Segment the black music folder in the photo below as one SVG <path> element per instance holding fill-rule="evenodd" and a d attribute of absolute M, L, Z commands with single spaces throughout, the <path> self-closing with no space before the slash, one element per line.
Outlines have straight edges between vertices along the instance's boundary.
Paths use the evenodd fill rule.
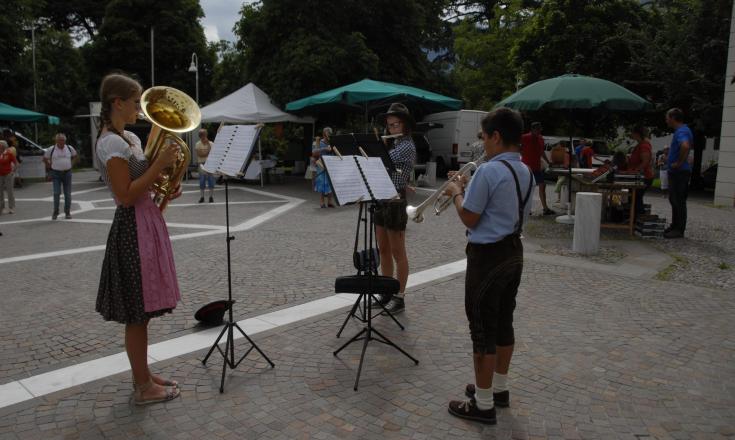
<path fill-rule="evenodd" d="M 324 164 L 327 174 L 331 182 L 335 197 L 339 206 L 364 201 L 388 200 L 398 197 L 398 193 L 383 164 L 382 160 L 378 157 L 367 157 L 354 155 L 326 156 L 320 157 Z"/>
<path fill-rule="evenodd" d="M 370 157 L 379 157 L 383 162 L 384 167 L 391 172 L 396 170 L 395 165 L 390 157 L 389 149 L 383 142 L 380 137 L 374 134 L 362 133 L 350 133 L 352 134 L 335 135 L 331 136 L 329 141 L 330 145 L 337 147 L 343 155 L 361 155 L 363 151 Z"/>
<path fill-rule="evenodd" d="M 261 126 L 257 125 L 231 125 L 224 126 L 218 131 L 209 154 L 205 163 L 201 166 L 204 171 L 214 174 L 219 174 L 230 177 L 240 177 L 244 171 L 251 157 L 260 132 Z"/>

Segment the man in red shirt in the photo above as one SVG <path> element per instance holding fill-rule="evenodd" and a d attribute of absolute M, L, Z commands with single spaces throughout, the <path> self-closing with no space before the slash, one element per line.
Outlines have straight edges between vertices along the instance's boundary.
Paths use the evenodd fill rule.
<path fill-rule="evenodd" d="M 542 127 L 540 122 L 533 122 L 531 125 L 531 131 L 521 136 L 521 158 L 523 163 L 526 164 L 533 173 L 535 182 L 538 185 L 539 195 L 543 209 L 543 215 L 552 215 L 557 214 L 549 208 L 546 201 L 544 174 L 541 164 L 541 160 L 545 161 L 549 166 L 549 162 L 545 154 L 544 147 L 544 139 L 541 133 Z"/>

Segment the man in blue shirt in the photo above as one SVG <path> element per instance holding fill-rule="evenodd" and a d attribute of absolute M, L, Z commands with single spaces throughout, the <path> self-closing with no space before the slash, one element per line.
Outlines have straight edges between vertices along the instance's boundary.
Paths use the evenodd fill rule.
<path fill-rule="evenodd" d="M 465 287 L 465 307 L 472 339 L 475 383 L 466 385 L 465 394 L 471 399 L 467 401 L 450 401 L 449 412 L 455 416 L 490 424 L 496 424 L 495 406 L 509 407 L 507 376 L 514 346 L 513 314 L 523 266 L 523 249 L 520 236 L 524 219 L 529 215 L 531 207 L 530 198 L 534 182 L 532 171 L 520 160 L 520 144 L 523 122 L 519 113 L 507 108 L 500 108 L 489 113 L 481 122 L 484 147 L 488 161 L 480 166 L 472 178 L 465 197 L 463 190 L 467 177 L 448 185 L 445 193 L 452 197 L 460 219 L 468 231 L 467 264 Z"/>
<path fill-rule="evenodd" d="M 666 114 L 666 124 L 674 130 L 669 150 L 668 161 L 669 199 L 672 210 L 672 222 L 663 235 L 667 238 L 680 238 L 684 236 L 687 219 L 687 208 L 686 203 L 691 173 L 691 168 L 688 158 L 689 152 L 693 145 L 693 135 L 690 129 L 683 121 L 683 111 L 677 108 L 672 108 Z"/>

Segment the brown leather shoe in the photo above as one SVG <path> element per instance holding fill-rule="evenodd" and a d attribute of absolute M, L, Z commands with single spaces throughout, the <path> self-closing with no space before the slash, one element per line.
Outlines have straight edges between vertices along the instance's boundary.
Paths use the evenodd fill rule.
<path fill-rule="evenodd" d="M 487 410 L 480 410 L 476 405 L 475 400 L 470 400 L 466 401 L 450 401 L 448 408 L 449 413 L 457 417 L 493 425 L 497 423 L 495 407 Z"/>

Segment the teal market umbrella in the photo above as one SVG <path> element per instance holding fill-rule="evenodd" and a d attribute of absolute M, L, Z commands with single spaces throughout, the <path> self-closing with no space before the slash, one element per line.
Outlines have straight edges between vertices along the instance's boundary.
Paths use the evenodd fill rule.
<path fill-rule="evenodd" d="M 46 122 L 52 125 L 58 125 L 60 121 L 58 117 L 52 116 L 37 112 L 16 107 L 0 102 L 0 121 L 29 122 Z"/>
<path fill-rule="evenodd" d="M 506 107 L 521 111 L 527 111 L 552 110 L 571 111 L 597 110 L 611 112 L 640 112 L 653 109 L 653 105 L 642 97 L 613 82 L 598 78 L 574 74 L 567 74 L 561 76 L 536 82 L 527 86 L 496 104 L 495 108 Z M 569 183 L 567 216 L 558 217 L 557 221 L 564 223 L 574 223 L 571 214 L 571 158 L 573 153 L 572 140 L 570 135 L 569 151 L 570 155 L 568 174 Z"/>
<path fill-rule="evenodd" d="M 285 110 L 289 112 L 301 112 L 306 113 L 348 107 L 364 110 L 366 115 L 370 108 L 381 107 L 390 102 L 399 101 L 412 107 L 419 109 L 424 113 L 461 109 L 463 103 L 461 100 L 449 97 L 425 90 L 410 86 L 366 79 L 287 103 Z"/>
<path fill-rule="evenodd" d="M 652 110 L 653 105 L 642 97 L 613 82 L 598 78 L 572 74 L 567 74 L 561 76 L 536 82 L 516 92 L 498 103 L 495 107 L 508 107 L 521 111 L 535 111 L 544 109 L 563 110 L 604 110 L 613 112 L 638 111 Z"/>

